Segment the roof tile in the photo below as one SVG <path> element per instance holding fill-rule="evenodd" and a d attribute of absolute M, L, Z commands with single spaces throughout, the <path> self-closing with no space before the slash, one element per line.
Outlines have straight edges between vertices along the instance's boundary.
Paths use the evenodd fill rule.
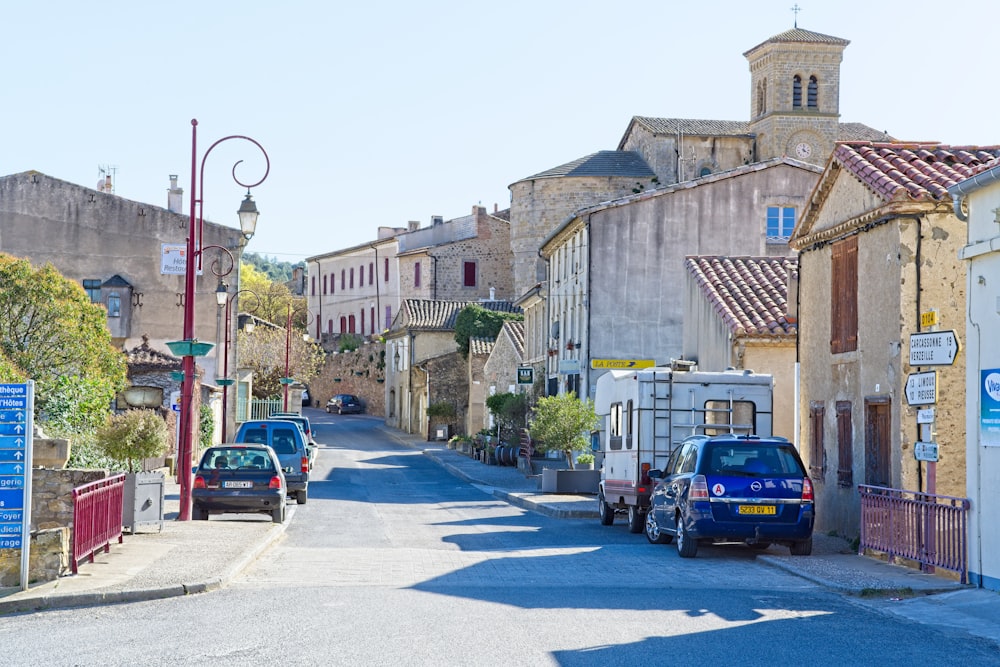
<path fill-rule="evenodd" d="M 794 336 L 798 327 L 787 318 L 787 287 L 789 275 L 797 273 L 797 259 L 785 257 L 737 257 L 697 256 L 686 258 L 686 267 L 715 311 L 733 334 L 761 336 Z"/>

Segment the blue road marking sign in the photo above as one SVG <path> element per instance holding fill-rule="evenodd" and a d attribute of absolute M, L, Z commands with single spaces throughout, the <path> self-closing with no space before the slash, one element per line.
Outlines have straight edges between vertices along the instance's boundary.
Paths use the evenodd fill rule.
<path fill-rule="evenodd" d="M 0 548 L 20 548 L 24 554 L 30 508 L 27 492 L 30 488 L 30 448 L 31 410 L 33 406 L 33 387 L 26 384 L 0 384 Z M 22 583 L 27 582 L 22 572 Z M 23 557 L 22 569 L 26 568 Z"/>

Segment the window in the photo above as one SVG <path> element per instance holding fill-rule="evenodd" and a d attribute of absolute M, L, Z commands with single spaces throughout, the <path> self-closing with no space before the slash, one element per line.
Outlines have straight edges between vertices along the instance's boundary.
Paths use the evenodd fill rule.
<path fill-rule="evenodd" d="M 316 295 L 316 276 L 311 276 L 311 295 L 314 296 Z"/>
<path fill-rule="evenodd" d="M 342 268 L 341 275 L 341 290 L 345 290 L 345 279 L 346 271 Z"/>
<path fill-rule="evenodd" d="M 363 287 L 365 283 L 365 278 L 364 265 L 362 264 L 359 268 L 359 287 Z"/>
<path fill-rule="evenodd" d="M 817 109 L 818 105 L 818 82 L 816 76 L 811 76 L 809 80 L 807 92 L 807 106 L 811 109 Z"/>
<path fill-rule="evenodd" d="M 838 448 L 838 466 L 837 477 L 838 487 L 853 487 L 853 438 L 852 415 L 852 404 L 848 401 L 836 401 Z"/>
<path fill-rule="evenodd" d="M 708 176 L 712 173 L 711 168 L 707 167 L 703 167 L 698 174 L 702 177 Z"/>
<path fill-rule="evenodd" d="M 101 303 L 101 280 L 95 279 L 85 279 L 82 281 L 84 289 L 92 303 Z"/>
<path fill-rule="evenodd" d="M 795 75 L 793 79 L 793 94 L 792 105 L 793 109 L 801 109 L 802 105 L 801 76 Z"/>
<path fill-rule="evenodd" d="M 328 287 L 328 276 L 324 275 L 323 280 L 323 293 L 325 296 L 328 292 L 327 285 Z"/>
<path fill-rule="evenodd" d="M 858 312 L 857 290 L 858 286 L 857 259 L 857 235 L 832 244 L 831 263 L 831 353 L 836 354 L 857 350 Z"/>
<path fill-rule="evenodd" d="M 120 295 L 116 292 L 112 292 L 108 297 L 107 310 L 108 308 L 108 317 L 121 317 L 121 300 Z"/>
<path fill-rule="evenodd" d="M 477 266 L 475 261 L 465 261 L 463 264 L 463 287 L 476 287 L 476 272 Z"/>
<path fill-rule="evenodd" d="M 359 333 L 364 334 L 365 332 L 365 313 L 363 309 L 360 312 L 360 329 Z"/>
<path fill-rule="evenodd" d="M 615 403 L 610 406 L 609 445 L 609 450 L 620 450 L 622 447 L 622 403 Z"/>
<path fill-rule="evenodd" d="M 626 439 L 628 449 L 632 449 L 633 436 L 633 402 L 631 399 L 626 403 L 625 422 L 625 429 L 624 436 Z"/>
<path fill-rule="evenodd" d="M 374 262 L 370 262 L 368 269 L 368 282 L 370 285 L 375 283 L 374 274 Z"/>
<path fill-rule="evenodd" d="M 809 473 L 813 481 L 820 483 L 824 482 L 825 470 L 824 425 L 825 411 L 825 405 L 821 402 L 811 402 L 809 410 L 810 438 L 810 448 Z"/>
<path fill-rule="evenodd" d="M 375 308 L 370 306 L 370 318 L 372 333 L 376 333 L 376 327 Z"/>
<path fill-rule="evenodd" d="M 355 285 L 355 272 L 353 267 L 352 267 L 349 272 L 349 286 L 352 290 L 353 289 Z"/>
<path fill-rule="evenodd" d="M 384 281 L 387 282 L 389 281 L 389 259 L 385 257 L 384 262 Z"/>
<path fill-rule="evenodd" d="M 421 262 L 415 262 L 414 267 L 414 287 L 421 287 Z"/>
<path fill-rule="evenodd" d="M 766 232 L 766 239 L 768 243 L 780 242 L 786 244 L 794 229 L 795 221 L 795 207 L 785 207 L 769 206 L 767 209 Z"/>
<path fill-rule="evenodd" d="M 345 317 L 341 315 L 340 322 L 340 333 L 346 333 L 348 332 L 347 325 L 347 321 Z"/>
<path fill-rule="evenodd" d="M 392 321 L 391 312 L 391 306 L 385 306 L 385 323 L 384 327 L 387 331 L 391 326 L 391 319 Z"/>
<path fill-rule="evenodd" d="M 766 112 L 766 78 L 758 83 L 757 92 L 757 115 L 760 116 Z"/>
<path fill-rule="evenodd" d="M 356 326 L 356 318 L 353 314 L 348 317 L 348 324 L 349 332 L 353 334 L 353 333 L 357 333 Z"/>
<path fill-rule="evenodd" d="M 729 401 L 709 400 L 704 403 L 704 423 L 705 427 L 703 432 L 707 435 L 719 435 L 733 432 L 750 434 L 756 432 L 755 424 L 756 416 L 756 404 L 752 401 Z M 721 425 L 721 427 L 711 428 L 710 425 Z"/>

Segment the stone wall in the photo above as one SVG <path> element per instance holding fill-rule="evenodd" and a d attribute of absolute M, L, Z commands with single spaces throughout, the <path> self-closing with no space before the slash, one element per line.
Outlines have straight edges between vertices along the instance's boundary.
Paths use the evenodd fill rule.
<path fill-rule="evenodd" d="M 365 414 L 378 415 L 385 415 L 385 367 L 384 362 L 385 344 L 380 342 L 370 342 L 361 345 L 356 351 L 328 354 L 324 365 L 318 376 L 309 381 L 310 398 L 313 406 L 323 409 L 330 398 L 337 394 L 353 394 L 359 397 L 365 406 Z"/>
<path fill-rule="evenodd" d="M 37 531 L 32 533 L 30 539 L 29 570 L 28 583 L 40 583 L 55 580 L 70 568 L 71 533 L 69 528 L 62 527 Z M 21 562 L 21 551 L 17 549 L 2 549 L 0 553 L 0 588 L 20 586 Z"/>

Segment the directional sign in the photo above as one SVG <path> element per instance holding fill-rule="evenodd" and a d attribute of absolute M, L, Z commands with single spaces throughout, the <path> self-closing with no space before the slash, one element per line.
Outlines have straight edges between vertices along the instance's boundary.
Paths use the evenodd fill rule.
<path fill-rule="evenodd" d="M 928 371 L 930 372 L 912 373 L 908 375 L 905 388 L 905 392 L 908 405 L 912 406 L 923 405 L 930 405 L 936 403 L 936 379 L 937 375 L 936 371 Z"/>
<path fill-rule="evenodd" d="M 591 359 L 591 369 L 637 369 L 655 367 L 655 360 L 647 359 Z"/>
<path fill-rule="evenodd" d="M 909 365 L 916 366 L 953 365 L 960 348 L 957 337 L 953 330 L 914 333 L 910 333 L 910 348 Z"/>
<path fill-rule="evenodd" d="M 929 442 L 921 442 L 919 441 L 914 443 L 914 455 L 917 460 L 921 461 L 936 462 L 939 460 L 938 445 L 937 443 Z"/>
<path fill-rule="evenodd" d="M 23 384 L 0 384 L 0 548 L 17 548 L 22 550 L 22 571 L 26 566 L 27 537 L 28 531 L 26 515 L 30 510 L 30 503 L 26 501 L 30 487 L 30 411 L 33 400 L 33 385 Z M 22 588 L 26 588 L 26 578 L 22 572 Z"/>

